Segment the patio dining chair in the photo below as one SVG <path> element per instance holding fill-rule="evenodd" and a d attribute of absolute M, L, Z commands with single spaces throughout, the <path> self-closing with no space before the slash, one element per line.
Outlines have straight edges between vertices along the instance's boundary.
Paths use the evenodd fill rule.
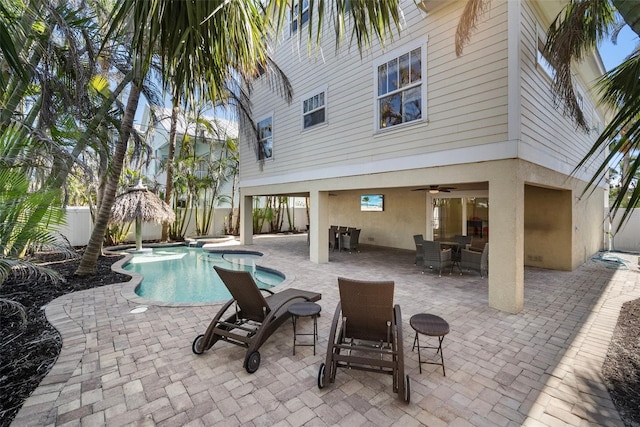
<path fill-rule="evenodd" d="M 414 242 L 416 250 L 415 255 L 415 260 L 414 265 L 421 265 L 424 258 L 422 243 L 424 239 L 422 234 L 416 234 L 418 235 L 413 235 Z"/>
<path fill-rule="evenodd" d="M 423 248 L 423 264 L 422 275 L 428 269 L 437 270 L 439 274 L 441 278 L 442 269 L 452 266 L 452 249 L 442 249 L 440 242 L 427 240 L 423 240 L 422 244 Z"/>
<path fill-rule="evenodd" d="M 351 254 L 353 250 L 359 252 L 359 241 L 360 229 L 353 229 L 347 233 L 340 233 L 340 249 L 347 249 Z"/>

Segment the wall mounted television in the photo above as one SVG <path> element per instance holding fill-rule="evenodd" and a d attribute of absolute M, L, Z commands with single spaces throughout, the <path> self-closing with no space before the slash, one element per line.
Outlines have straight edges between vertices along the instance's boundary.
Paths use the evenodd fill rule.
<path fill-rule="evenodd" d="M 360 196 L 360 205 L 361 211 L 379 212 L 384 210 L 384 195 L 380 194 L 366 194 Z"/>

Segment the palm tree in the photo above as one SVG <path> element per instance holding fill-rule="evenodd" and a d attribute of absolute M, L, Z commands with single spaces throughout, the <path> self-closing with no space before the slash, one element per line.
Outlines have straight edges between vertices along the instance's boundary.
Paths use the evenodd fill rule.
<path fill-rule="evenodd" d="M 187 99 L 196 95 L 207 95 L 214 102 L 228 97 L 228 84 L 238 75 L 247 81 L 258 74 L 258 69 L 268 62 L 268 42 L 273 30 L 278 34 L 286 21 L 287 10 L 294 5 L 294 1 L 274 0 L 263 2 L 250 0 L 242 1 L 206 0 L 195 2 L 174 2 L 166 0 L 150 0 L 146 1 L 120 0 L 115 4 L 110 35 L 130 25 L 132 37 L 132 57 L 137 78 L 132 85 L 131 94 L 135 94 L 155 55 L 158 51 L 163 73 Z M 374 37 L 384 43 L 392 24 L 398 25 L 401 19 L 397 0 L 381 0 L 374 2 L 351 2 L 347 9 L 347 0 L 335 0 L 333 14 L 338 43 L 344 38 L 346 13 L 352 18 L 352 34 L 361 51 L 371 43 Z M 81 274 L 92 274 L 97 261 L 118 182 L 116 174 L 120 174 L 122 157 L 115 155 L 103 199 L 89 243 L 76 273 Z M 131 95 L 122 124 L 117 152 L 124 155 L 138 98 Z M 317 27 L 309 26 L 310 41 L 320 39 L 325 8 L 325 1 L 309 0 L 309 9 L 318 19 Z M 302 2 L 297 2 L 301 12 Z"/>

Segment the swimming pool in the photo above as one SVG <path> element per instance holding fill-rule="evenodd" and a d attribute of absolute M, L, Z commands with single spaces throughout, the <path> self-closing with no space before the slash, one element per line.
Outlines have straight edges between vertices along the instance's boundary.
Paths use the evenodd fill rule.
<path fill-rule="evenodd" d="M 172 303 L 195 303 L 218 302 L 227 300 L 232 297 L 212 267 L 215 265 L 229 269 L 250 271 L 260 288 L 270 288 L 284 281 L 284 275 L 274 270 L 256 266 L 256 260 L 260 258 L 262 254 L 254 252 L 232 250 L 228 251 L 206 251 L 201 248 L 182 247 L 154 248 L 151 253 L 137 254 L 124 266 L 124 270 L 138 273 L 143 275 L 143 281 L 134 289 L 137 295 L 146 299 Z"/>

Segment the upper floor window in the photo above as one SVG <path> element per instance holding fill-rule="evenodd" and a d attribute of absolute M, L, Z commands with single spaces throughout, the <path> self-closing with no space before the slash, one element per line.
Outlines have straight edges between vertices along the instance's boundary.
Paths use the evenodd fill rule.
<path fill-rule="evenodd" d="M 300 4 L 297 0 L 294 4 L 291 10 L 291 14 L 290 33 L 293 34 L 309 20 L 309 0 L 302 0 L 301 9 L 300 8 Z"/>
<path fill-rule="evenodd" d="M 546 36 L 542 30 L 538 27 L 537 48 L 537 61 L 538 67 L 540 67 L 549 78 L 554 79 L 556 72 L 555 68 L 550 62 L 548 57 L 545 53 L 545 42 Z"/>
<path fill-rule="evenodd" d="M 404 123 L 418 120 L 422 118 L 423 102 L 423 56 L 422 47 L 418 47 L 383 63 L 378 65 L 376 70 L 377 88 L 376 104 L 378 129 L 383 129 Z"/>
<path fill-rule="evenodd" d="M 302 102 L 303 124 L 303 129 L 306 129 L 316 125 L 321 124 L 326 122 L 326 90 L 322 90 L 308 97 L 305 97 Z"/>
<path fill-rule="evenodd" d="M 258 131 L 258 155 L 257 153 L 258 160 L 263 160 L 267 159 L 272 158 L 273 150 L 272 123 L 272 117 L 269 117 L 257 123 Z"/>
<path fill-rule="evenodd" d="M 576 99 L 577 104 L 580 109 L 583 113 L 585 113 L 584 102 L 584 97 L 580 91 L 576 89 L 575 91 Z"/>

